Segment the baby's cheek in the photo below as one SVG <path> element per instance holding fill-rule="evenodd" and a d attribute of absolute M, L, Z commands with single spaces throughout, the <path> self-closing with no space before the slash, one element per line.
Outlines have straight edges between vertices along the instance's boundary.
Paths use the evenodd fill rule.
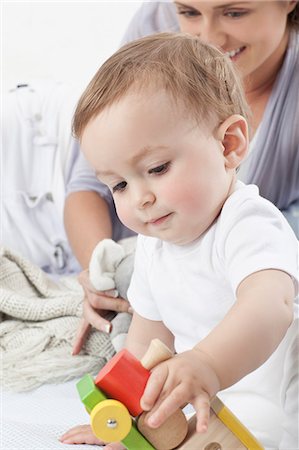
<path fill-rule="evenodd" d="M 157 194 L 158 200 L 163 201 L 163 203 L 175 206 L 182 203 L 185 199 L 186 194 L 182 190 L 183 183 L 181 182 L 172 181 L 161 188 Z"/>
<path fill-rule="evenodd" d="M 130 217 L 131 215 L 128 207 L 127 207 L 120 202 L 115 201 L 116 211 L 119 218 L 124 225 L 129 226 L 128 224 L 130 221 Z"/>
<path fill-rule="evenodd" d="M 172 185 L 171 189 L 165 190 L 165 198 L 166 202 L 165 203 L 172 207 L 175 210 L 179 210 L 187 214 L 194 214 L 195 210 L 199 210 L 198 209 L 202 201 L 201 197 L 199 192 L 194 190 L 193 186 L 189 187 L 185 184 L 181 183 L 178 185 Z"/>
<path fill-rule="evenodd" d="M 194 198 L 193 194 L 185 197 L 184 202 L 182 202 L 183 209 L 185 212 L 185 213 L 189 215 L 194 214 L 195 211 L 199 211 L 197 210 L 200 209 L 200 199 L 198 198 Z"/>
<path fill-rule="evenodd" d="M 134 216 L 133 209 L 132 209 L 125 205 L 124 204 L 115 202 L 117 214 L 121 222 L 128 228 L 134 231 L 138 232 L 140 231 L 135 229 L 137 225 L 136 220 Z"/>

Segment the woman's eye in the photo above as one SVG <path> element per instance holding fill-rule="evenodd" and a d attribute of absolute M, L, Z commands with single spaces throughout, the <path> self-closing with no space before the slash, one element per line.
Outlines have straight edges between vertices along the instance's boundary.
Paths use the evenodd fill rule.
<path fill-rule="evenodd" d="M 170 165 L 170 162 L 166 162 L 168 163 L 165 163 L 149 170 L 149 174 L 157 174 L 159 175 L 165 173 L 168 169 Z"/>
<path fill-rule="evenodd" d="M 180 15 L 185 16 L 183 17 L 190 18 L 196 17 L 201 14 L 198 11 L 194 10 L 177 10 L 177 14 Z"/>
<path fill-rule="evenodd" d="M 224 14 L 224 15 L 231 18 L 238 18 L 242 17 L 248 13 L 245 11 L 229 11 Z"/>
<path fill-rule="evenodd" d="M 123 191 L 126 187 L 127 186 L 127 182 L 123 181 L 119 183 L 112 188 L 112 192 L 115 193 L 115 192 L 119 192 Z"/>

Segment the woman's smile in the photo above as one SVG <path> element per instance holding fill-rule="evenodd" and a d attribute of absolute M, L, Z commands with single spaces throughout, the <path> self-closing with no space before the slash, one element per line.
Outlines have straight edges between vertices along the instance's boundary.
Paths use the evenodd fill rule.
<path fill-rule="evenodd" d="M 236 61 L 239 57 L 246 49 L 246 46 L 242 46 L 233 50 L 227 51 L 225 53 L 232 61 Z"/>

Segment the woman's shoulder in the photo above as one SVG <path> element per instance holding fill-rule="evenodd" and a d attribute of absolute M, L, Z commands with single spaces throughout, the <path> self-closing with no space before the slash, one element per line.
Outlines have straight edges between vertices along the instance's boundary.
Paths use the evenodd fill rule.
<path fill-rule="evenodd" d="M 179 27 L 177 19 L 175 7 L 172 2 L 144 2 L 138 9 L 132 19 L 122 40 L 123 45 L 124 44 L 147 35 L 167 31 L 179 31 Z"/>

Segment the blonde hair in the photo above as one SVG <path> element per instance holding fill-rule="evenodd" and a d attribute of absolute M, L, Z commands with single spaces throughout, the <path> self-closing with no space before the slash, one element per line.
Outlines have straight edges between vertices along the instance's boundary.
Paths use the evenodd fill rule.
<path fill-rule="evenodd" d="M 79 100 L 73 120 L 73 133 L 80 139 L 88 122 L 106 108 L 133 91 L 142 93 L 160 89 L 165 90 L 175 102 L 185 107 L 187 113 L 192 115 L 197 122 L 207 122 L 212 118 L 216 118 L 219 124 L 232 114 L 240 114 L 246 118 L 248 109 L 240 80 L 230 59 L 213 46 L 203 43 L 196 37 L 181 33 L 160 33 L 136 40 L 122 47 L 107 60 L 96 73 Z"/>

